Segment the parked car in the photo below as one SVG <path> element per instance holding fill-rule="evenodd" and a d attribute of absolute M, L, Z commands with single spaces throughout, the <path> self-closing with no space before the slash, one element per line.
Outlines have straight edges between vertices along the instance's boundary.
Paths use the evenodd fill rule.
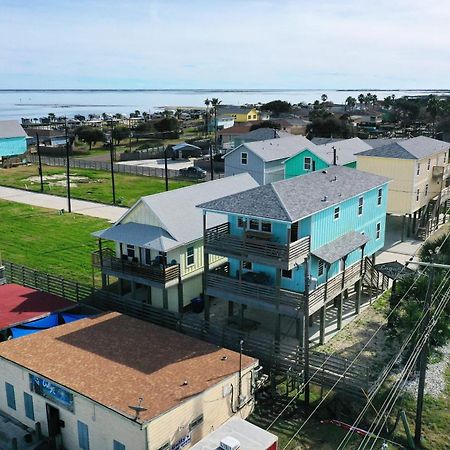
<path fill-rule="evenodd" d="M 195 179 L 202 178 L 206 178 L 207 172 L 203 169 L 199 168 L 201 167 L 189 166 L 191 167 L 184 168 L 179 170 L 179 172 L 180 176 L 188 178 L 197 178 Z"/>

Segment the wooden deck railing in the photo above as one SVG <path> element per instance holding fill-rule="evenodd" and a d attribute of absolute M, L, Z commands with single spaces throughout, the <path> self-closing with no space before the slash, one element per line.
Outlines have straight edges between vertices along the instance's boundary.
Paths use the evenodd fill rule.
<path fill-rule="evenodd" d="M 180 270 L 178 264 L 164 267 L 147 265 L 137 262 L 133 262 L 121 259 L 116 257 L 111 249 L 103 249 L 101 255 L 99 251 L 92 252 L 92 263 L 95 268 L 138 277 L 163 285 L 171 281 L 179 278 Z"/>
<path fill-rule="evenodd" d="M 208 252 L 215 253 L 225 256 L 234 256 L 241 259 L 244 258 L 251 261 L 270 264 L 270 265 L 284 269 L 290 268 L 293 263 L 299 259 L 308 255 L 310 248 L 310 236 L 304 237 L 297 241 L 289 244 L 281 244 L 270 240 L 248 235 L 245 232 L 242 237 L 236 236 L 230 234 L 230 224 L 226 223 L 207 229 L 205 233 L 205 247 Z"/>

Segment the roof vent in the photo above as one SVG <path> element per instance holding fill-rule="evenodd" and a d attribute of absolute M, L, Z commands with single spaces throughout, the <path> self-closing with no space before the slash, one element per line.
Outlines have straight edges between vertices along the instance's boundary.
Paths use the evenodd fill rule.
<path fill-rule="evenodd" d="M 187 386 L 188 385 L 188 381 L 186 380 L 184 380 L 182 384 L 182 386 Z"/>
<path fill-rule="evenodd" d="M 337 181 L 337 177 L 336 174 L 333 178 L 333 179 L 330 180 L 330 182 L 334 182 Z"/>
<path fill-rule="evenodd" d="M 328 173 L 327 170 L 323 170 L 322 172 L 323 174 L 327 174 Z"/>
<path fill-rule="evenodd" d="M 240 449 L 240 442 L 236 439 L 230 436 L 223 438 L 220 442 L 219 447 L 220 445 L 220 449 L 227 450 L 236 450 Z"/>
<path fill-rule="evenodd" d="M 225 355 L 224 354 L 221 358 L 222 361 L 226 361 L 227 360 L 227 356 Z"/>
<path fill-rule="evenodd" d="M 322 202 L 326 202 L 328 200 L 328 196 L 325 195 L 322 199 Z"/>

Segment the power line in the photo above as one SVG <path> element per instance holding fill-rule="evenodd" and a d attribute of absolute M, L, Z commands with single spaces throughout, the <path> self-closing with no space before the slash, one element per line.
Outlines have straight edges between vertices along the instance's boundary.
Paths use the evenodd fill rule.
<path fill-rule="evenodd" d="M 404 342 L 400 350 L 384 369 L 382 377 L 379 380 L 376 387 L 372 392 L 368 398 L 365 406 L 356 419 L 347 433 L 342 440 L 337 450 L 345 447 L 354 431 L 354 428 L 357 428 L 360 422 L 364 416 L 372 401 L 375 396 L 388 376 L 391 370 L 398 360 L 406 347 L 411 340 L 424 319 L 425 319 L 425 315 L 423 315 L 420 320 L 419 319 L 414 328 L 408 336 Z M 441 292 L 450 277 L 450 270 L 448 270 L 444 278 L 436 291 L 436 295 Z"/>

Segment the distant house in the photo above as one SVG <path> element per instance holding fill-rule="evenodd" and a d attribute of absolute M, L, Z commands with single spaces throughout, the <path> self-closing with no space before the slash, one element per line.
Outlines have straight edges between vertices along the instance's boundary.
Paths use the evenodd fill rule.
<path fill-rule="evenodd" d="M 18 156 L 24 154 L 27 150 L 27 134 L 18 121 L 12 120 L 7 120 L 3 121 L 0 121 L 0 161 L 11 156 Z"/>
<path fill-rule="evenodd" d="M 50 129 L 38 128 L 27 128 L 26 131 L 31 145 L 35 145 L 37 141 L 37 136 L 39 137 L 39 141 L 40 145 L 54 147 L 65 145 L 66 143 L 65 131 L 63 130 Z"/>
<path fill-rule="evenodd" d="M 251 122 L 260 120 L 260 112 L 256 108 L 252 107 L 237 106 L 227 105 L 221 105 L 218 109 L 218 114 L 221 116 L 228 116 L 234 118 L 234 122 L 237 123 Z"/>
<path fill-rule="evenodd" d="M 235 123 L 235 121 L 234 117 L 225 115 L 221 115 L 217 117 L 217 129 L 220 130 L 227 129 L 233 127 Z M 214 131 L 215 126 L 215 122 L 214 118 L 211 119 L 213 119 L 210 123 L 210 131 Z"/>
<path fill-rule="evenodd" d="M 387 176 L 392 179 L 389 189 L 389 198 L 387 208 L 387 213 L 409 216 L 409 224 L 408 229 L 415 233 L 422 229 L 426 234 L 430 231 L 429 226 L 436 223 L 435 219 L 438 218 L 439 206 L 450 198 L 449 186 L 450 176 L 450 143 L 422 136 L 404 140 L 395 140 L 375 148 L 366 150 L 357 154 L 357 168 L 364 171 Z M 377 143 L 384 144 L 383 140 Z"/>
<path fill-rule="evenodd" d="M 314 150 L 306 149 L 298 153 L 285 161 L 284 165 L 285 169 L 285 178 L 289 178 L 318 170 L 324 169 L 334 164 L 354 168 L 356 168 L 357 153 L 362 151 L 371 149 L 371 146 L 358 138 L 352 138 L 343 140 L 335 141 L 320 145 L 315 146 Z M 333 160 L 336 153 L 336 161 Z"/>
<path fill-rule="evenodd" d="M 99 250 L 94 253 L 93 265 L 101 270 L 103 287 L 117 280 L 120 294 L 173 311 L 180 312 L 202 293 L 203 258 L 202 211 L 196 207 L 199 203 L 219 198 L 232 193 L 238 193 L 257 186 L 256 182 L 248 173 L 233 177 L 229 177 L 157 194 L 143 197 L 117 222 L 110 228 L 92 234 L 99 239 Z M 115 242 L 115 249 L 112 251 L 102 246 L 104 240 Z M 221 258 L 209 260 L 209 264 L 213 266 L 221 263 Z M 216 216 L 216 225 L 223 223 L 223 217 Z"/>
<path fill-rule="evenodd" d="M 289 134 L 283 131 L 278 130 L 273 128 L 257 128 L 257 129 L 241 134 L 237 135 L 233 140 L 233 148 L 234 148 L 244 143 L 252 142 L 261 141 L 272 139 L 277 139 L 283 137 L 289 136 Z"/>
<path fill-rule="evenodd" d="M 315 150 L 316 146 L 310 141 L 302 136 L 290 136 L 286 137 L 261 141 L 244 143 L 227 153 L 224 157 L 226 177 L 247 172 L 261 185 L 284 179 L 284 161 L 293 156 L 306 149 Z"/>

